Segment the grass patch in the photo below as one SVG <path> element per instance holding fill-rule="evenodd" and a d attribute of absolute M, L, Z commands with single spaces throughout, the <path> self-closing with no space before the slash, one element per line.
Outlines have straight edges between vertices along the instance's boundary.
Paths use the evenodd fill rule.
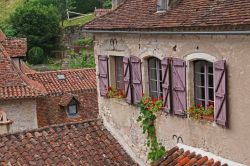
<path fill-rule="evenodd" d="M 91 14 L 88 14 L 82 17 L 78 17 L 70 20 L 65 20 L 64 23 L 63 27 L 65 28 L 66 27 L 70 26 L 81 25 L 85 24 L 90 21 L 94 19 L 95 15 L 94 17 L 94 13 L 89 13 Z"/>
<path fill-rule="evenodd" d="M 0 0 L 0 22 L 3 22 L 7 20 L 17 7 L 25 2 L 27 0 Z"/>

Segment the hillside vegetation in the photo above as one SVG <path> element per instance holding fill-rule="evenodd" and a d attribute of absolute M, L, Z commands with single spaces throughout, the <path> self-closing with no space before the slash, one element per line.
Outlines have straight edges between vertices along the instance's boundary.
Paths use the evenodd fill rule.
<path fill-rule="evenodd" d="M 24 3 L 27 0 L 0 0 L 0 22 L 4 22 L 5 20 L 9 18 L 10 14 L 20 5 Z"/>

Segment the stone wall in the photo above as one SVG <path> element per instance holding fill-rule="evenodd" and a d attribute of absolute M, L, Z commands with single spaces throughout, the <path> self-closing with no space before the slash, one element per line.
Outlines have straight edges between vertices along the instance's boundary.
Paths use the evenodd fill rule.
<path fill-rule="evenodd" d="M 176 57 L 188 60 L 191 55 L 205 55 L 214 60 L 219 60 L 223 59 L 227 61 L 228 81 L 228 100 L 229 128 L 223 128 L 213 123 L 198 121 L 188 118 L 182 118 L 161 113 L 158 114 L 156 122 L 157 135 L 160 141 L 167 149 L 177 145 L 177 140 L 172 138 L 175 135 L 183 139 L 183 143 L 195 147 L 208 151 L 225 158 L 248 165 L 250 165 L 249 153 L 250 145 L 249 139 L 250 135 L 250 121 L 248 117 L 249 112 L 250 88 L 246 88 L 250 85 L 250 56 L 248 55 L 250 51 L 250 36 L 197 36 L 175 35 L 171 36 L 163 35 L 140 35 L 96 34 L 95 39 L 95 51 L 96 61 L 98 55 L 121 56 L 127 56 L 134 55 L 142 58 L 142 72 L 144 93 L 148 94 L 147 74 L 145 64 L 145 59 L 150 56 L 158 57 L 160 60 L 164 57 Z M 145 140 L 145 136 L 141 134 L 143 133 L 136 120 L 140 111 L 134 106 L 130 106 L 121 100 L 111 99 L 106 99 L 98 96 L 100 116 L 104 119 L 104 123 L 136 161 L 146 164 L 146 150 L 144 146 Z M 192 92 L 192 87 L 188 87 L 188 97 Z M 188 107 L 191 105 L 190 98 L 188 101 Z M 188 86 L 192 80 L 187 79 Z M 111 39 L 117 41 L 112 44 Z"/>
<path fill-rule="evenodd" d="M 96 90 L 91 90 L 84 92 L 80 93 L 76 93 L 78 99 L 80 103 L 78 110 L 78 116 L 74 118 L 69 118 L 66 113 L 66 111 L 62 110 L 61 109 L 59 105 L 61 98 L 65 95 L 53 96 L 46 96 L 48 97 L 38 99 L 37 104 L 38 124 L 39 127 L 42 127 L 54 124 L 57 124 L 69 122 L 73 122 L 85 120 L 89 119 L 93 119 L 98 117 L 98 112 L 97 95 Z"/>
<path fill-rule="evenodd" d="M 0 108 L 7 114 L 7 118 L 14 122 L 10 125 L 9 132 L 11 133 L 26 130 L 30 129 L 34 129 L 38 127 L 37 123 L 36 104 L 36 100 L 34 99 L 21 99 L 17 100 L 10 100 L 0 101 Z"/>

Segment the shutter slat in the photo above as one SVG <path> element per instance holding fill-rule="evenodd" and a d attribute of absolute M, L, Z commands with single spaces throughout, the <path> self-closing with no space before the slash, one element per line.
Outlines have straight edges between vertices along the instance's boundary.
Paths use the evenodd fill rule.
<path fill-rule="evenodd" d="M 103 55 L 99 55 L 98 58 L 99 76 L 98 74 L 99 78 L 99 82 L 100 94 L 102 96 L 106 96 L 107 91 L 109 84 L 108 67 L 108 57 Z"/>
<path fill-rule="evenodd" d="M 130 65 L 129 58 L 127 57 L 123 57 L 123 71 L 124 81 L 125 89 L 124 87 L 125 95 L 125 96 L 127 103 L 131 104 L 132 102 L 131 92 L 130 73 Z"/>
<path fill-rule="evenodd" d="M 214 84 L 215 90 L 214 88 L 215 97 L 215 101 L 214 114 L 215 122 L 220 125 L 225 126 L 227 125 L 227 111 L 226 88 L 226 62 L 225 60 L 221 60 L 214 63 Z"/>
<path fill-rule="evenodd" d="M 162 76 L 162 81 L 163 97 L 163 102 L 164 106 L 163 110 L 167 112 L 169 112 L 171 108 L 170 103 L 170 77 L 169 72 L 170 74 L 169 70 L 170 72 L 169 60 L 168 58 L 164 58 L 161 62 Z"/>
<path fill-rule="evenodd" d="M 134 104 L 138 104 L 140 101 L 142 97 L 142 81 L 141 66 L 141 62 L 139 58 L 134 56 L 131 56 L 130 60 L 131 64 L 131 68 L 132 82 L 133 89 L 132 92 L 133 102 Z"/>
<path fill-rule="evenodd" d="M 185 115 L 186 106 L 187 101 L 186 96 L 186 64 L 184 60 L 176 58 L 173 58 L 171 62 L 172 80 L 172 103 L 173 101 L 172 107 L 173 113 L 176 115 L 181 115 L 181 116 Z"/>

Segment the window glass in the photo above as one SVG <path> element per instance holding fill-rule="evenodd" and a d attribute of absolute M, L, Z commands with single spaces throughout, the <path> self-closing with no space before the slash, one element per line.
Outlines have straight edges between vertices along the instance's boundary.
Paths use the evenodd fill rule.
<path fill-rule="evenodd" d="M 115 57 L 115 68 L 116 72 L 115 70 L 116 76 L 116 88 L 120 90 L 123 90 L 124 89 L 124 85 L 123 70 L 123 57 Z"/>
<path fill-rule="evenodd" d="M 214 100 L 214 96 L 213 81 L 214 81 L 213 74 L 213 64 L 209 62 L 205 61 L 196 61 L 194 64 L 194 68 L 195 74 L 194 72 L 195 80 L 195 104 L 199 105 L 201 104 L 205 107 L 211 104 Z"/>
<path fill-rule="evenodd" d="M 77 113 L 77 106 L 75 105 L 70 105 L 68 110 L 68 114 L 71 115 L 76 115 Z"/>
<path fill-rule="evenodd" d="M 194 75 L 196 75 L 195 80 L 196 82 L 196 86 L 205 86 L 205 76 L 206 75 L 197 73 Z"/>
<path fill-rule="evenodd" d="M 157 98 L 162 97 L 162 80 L 161 61 L 159 59 L 155 58 L 151 58 L 148 60 L 148 64 L 149 70 L 148 68 L 149 74 L 149 88 L 150 96 L 153 98 Z"/>

